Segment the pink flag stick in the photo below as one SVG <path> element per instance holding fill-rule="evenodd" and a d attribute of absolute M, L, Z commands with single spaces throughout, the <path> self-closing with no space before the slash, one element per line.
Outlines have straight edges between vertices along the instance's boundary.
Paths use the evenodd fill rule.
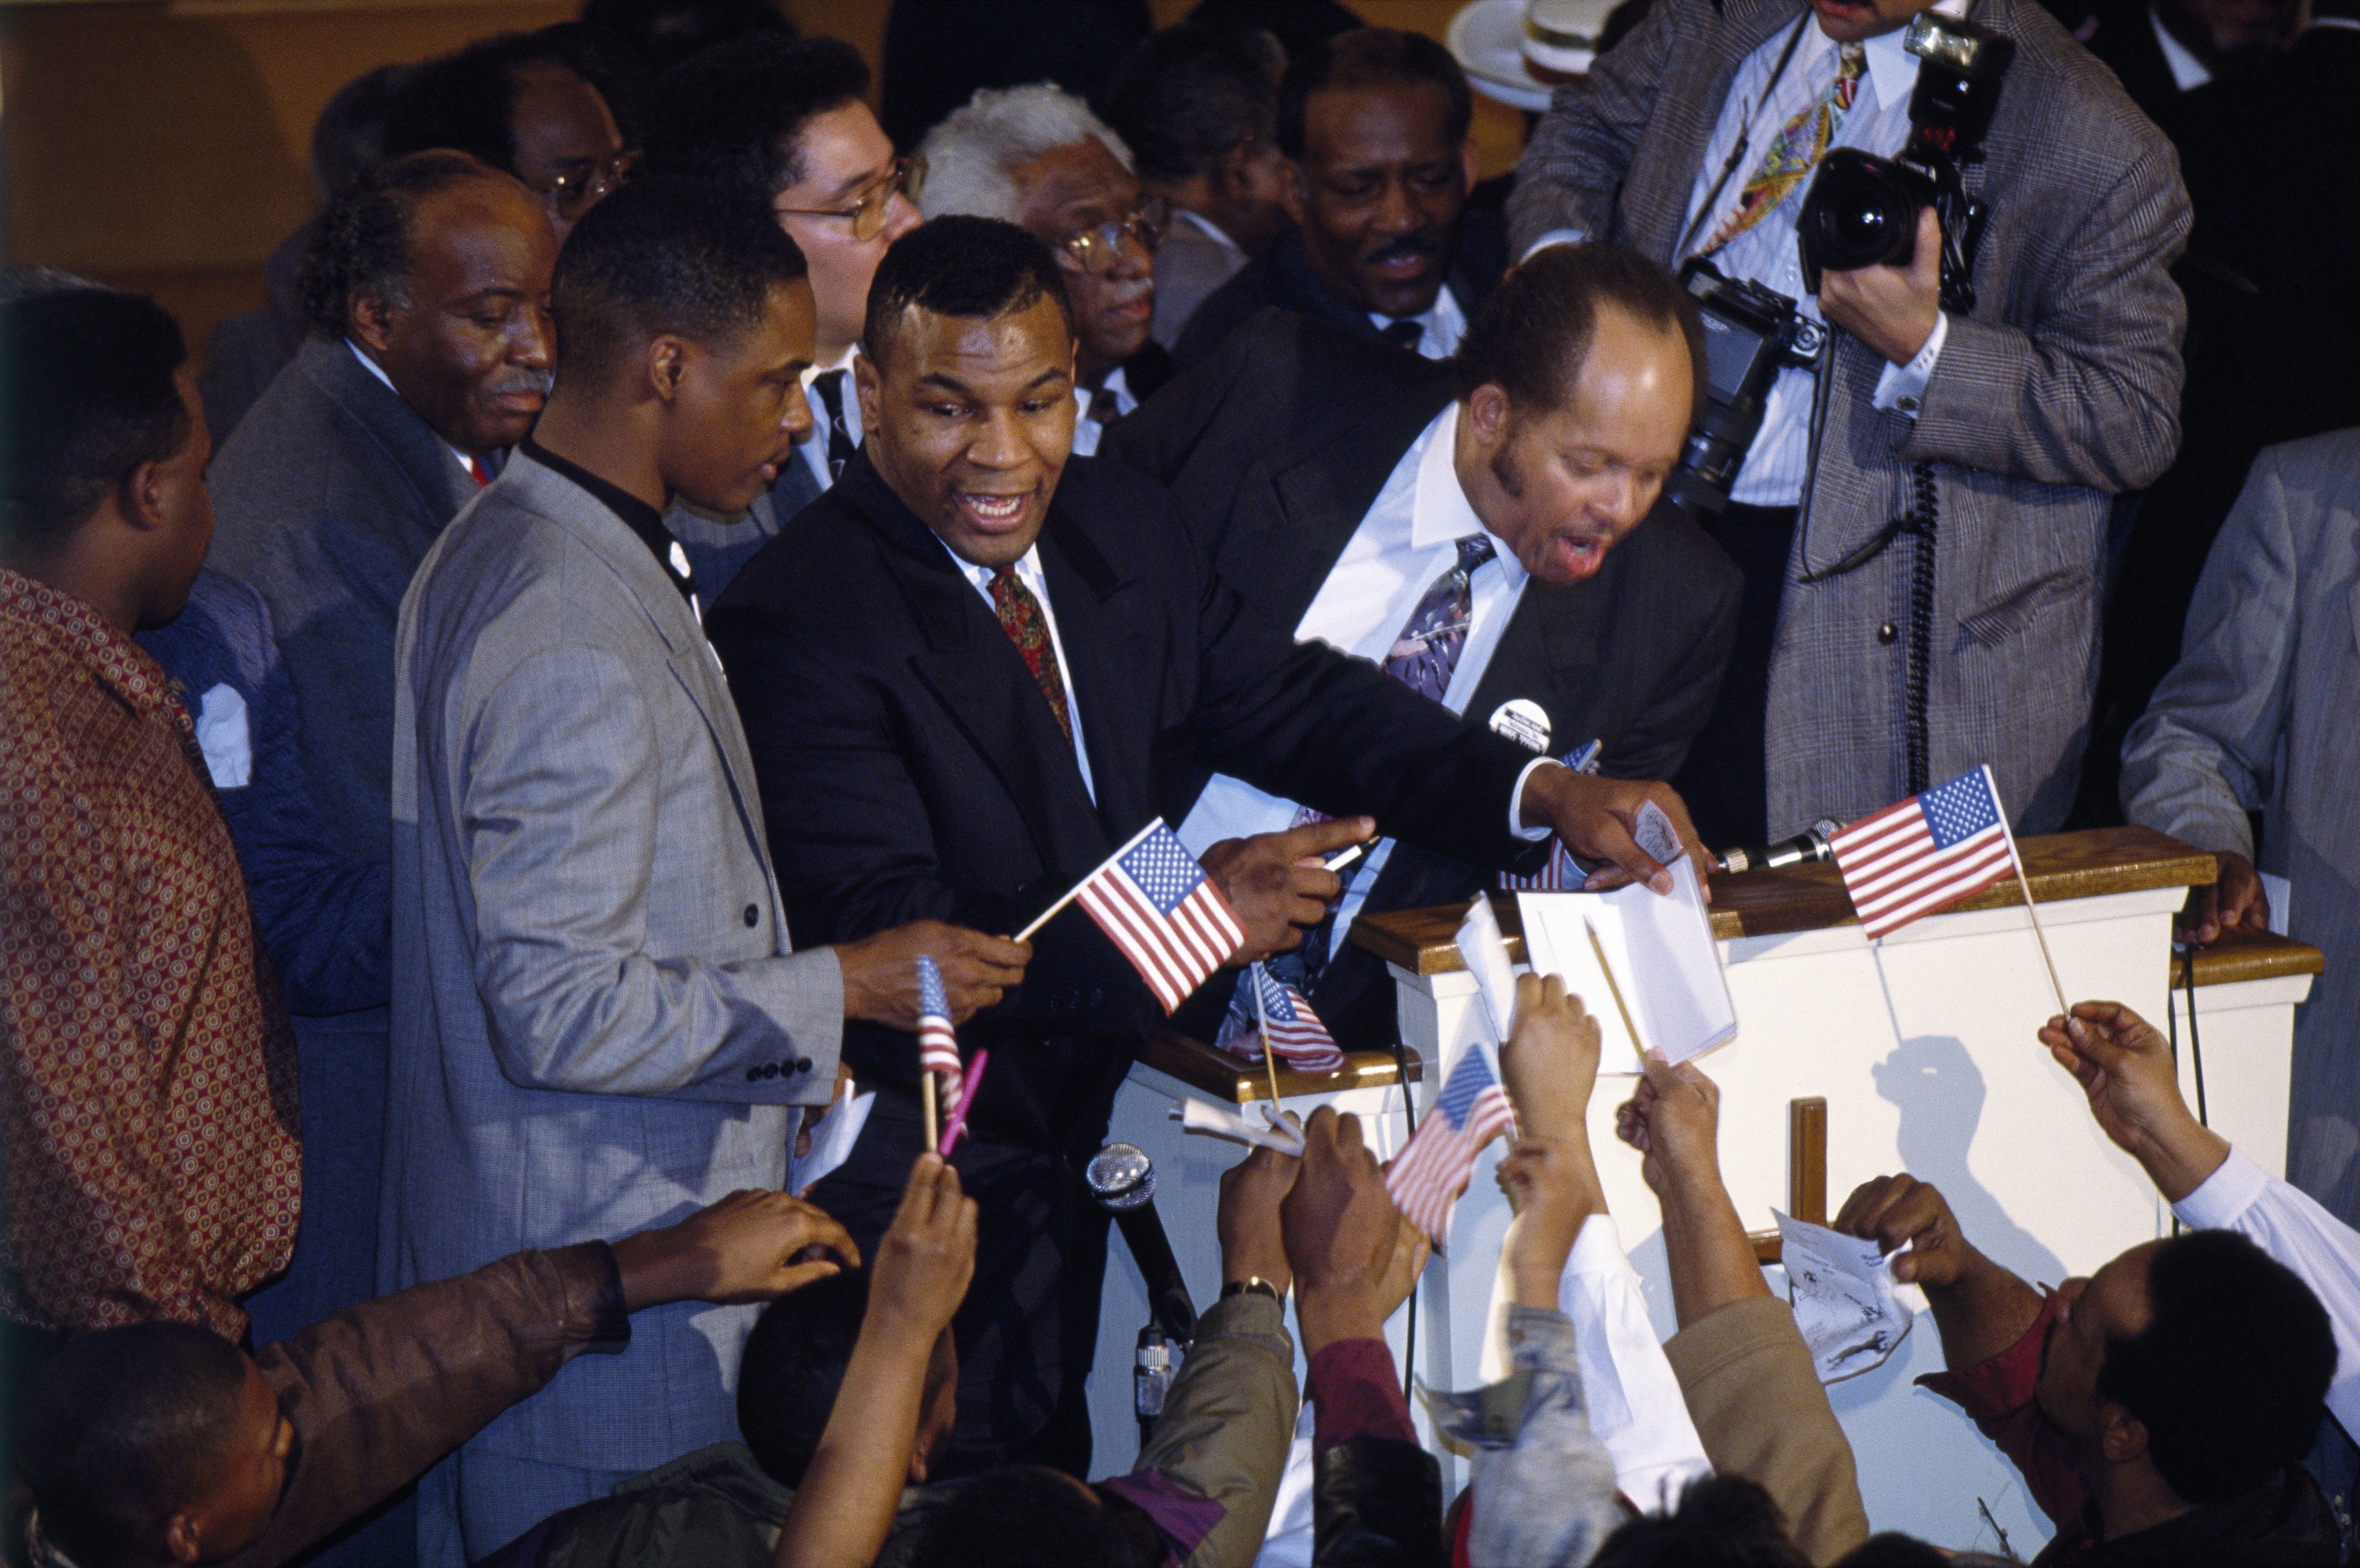
<path fill-rule="evenodd" d="M 942 1158 L 947 1159 L 962 1132 L 989 1061 L 988 1049 L 978 1049 L 967 1065 L 965 1074 L 965 1090 L 942 1138 L 938 1151 Z"/>

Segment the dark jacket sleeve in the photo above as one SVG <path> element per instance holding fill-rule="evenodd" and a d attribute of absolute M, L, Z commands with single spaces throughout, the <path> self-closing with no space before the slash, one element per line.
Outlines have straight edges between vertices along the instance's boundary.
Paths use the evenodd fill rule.
<path fill-rule="evenodd" d="M 264 1534 L 224 1568 L 276 1568 L 404 1486 L 505 1410 L 541 1389 L 566 1362 L 585 1350 L 620 1351 L 630 1336 L 619 1277 L 610 1248 L 602 1241 L 555 1250 L 516 1253 L 469 1274 L 410 1289 L 334 1315 L 290 1341 L 264 1346 L 256 1357 L 296 1433 L 279 1507 Z"/>
<path fill-rule="evenodd" d="M 1366 1435 L 1349 1440 L 1316 1456 L 1313 1489 L 1316 1568 L 1438 1568 L 1443 1562 L 1438 1463 L 1414 1442 Z"/>
<path fill-rule="evenodd" d="M 1597 60 L 1585 76 L 1554 93 L 1549 109 L 1537 123 L 1517 164 L 1515 182 L 1507 202 L 1510 257 L 1519 257 L 1544 234 L 1561 228 L 1576 229 L 1593 241 L 1614 239 L 1615 203 L 1652 113 L 1667 58 L 1683 27 L 1699 26 L 1696 6 L 1663 0 L 1613 49 Z"/>
<path fill-rule="evenodd" d="M 1604 770 L 1618 778 L 1668 780 L 1677 772 L 1712 710 L 1734 649 L 1743 578 L 1727 554 L 1666 500 L 1645 526 L 1678 534 L 1668 553 L 1673 587 L 1669 605 L 1686 644 L 1654 664 L 1655 682 L 1631 725 L 1609 746 Z"/>

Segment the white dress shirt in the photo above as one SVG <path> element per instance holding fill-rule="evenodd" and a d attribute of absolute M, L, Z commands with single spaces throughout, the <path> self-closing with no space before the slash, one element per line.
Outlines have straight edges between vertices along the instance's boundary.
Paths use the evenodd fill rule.
<path fill-rule="evenodd" d="M 2196 1229 L 2227 1229 L 2241 1233 L 2306 1283 L 2328 1312 L 2337 1349 L 2337 1369 L 2326 1398 L 2330 1410 L 2347 1431 L 2360 1430 L 2360 1235 L 2284 1180 L 2271 1176 L 2234 1148 L 2222 1167 L 2172 1209 L 2183 1224 Z"/>
<path fill-rule="evenodd" d="M 2183 93 L 2205 84 L 2212 79 L 2212 72 L 2197 56 L 2169 31 L 2156 9 L 2151 5 L 2147 15 L 2148 22 L 2177 86 Z"/>
<path fill-rule="evenodd" d="M 833 478 L 828 466 L 828 409 L 813 388 L 813 383 L 822 375 L 839 370 L 846 372 L 841 385 L 844 425 L 856 451 L 864 438 L 859 402 L 849 366 L 860 348 L 856 343 L 833 365 L 808 367 L 800 376 L 814 419 L 812 430 L 796 448 L 813 472 L 822 491 L 832 487 Z"/>
<path fill-rule="evenodd" d="M 1439 360 L 1454 354 L 1468 328 L 1468 320 L 1448 282 L 1438 290 L 1434 305 L 1423 314 L 1413 317 L 1393 317 L 1373 311 L 1368 313 L 1369 321 L 1381 331 L 1398 321 L 1416 321 L 1424 330 L 1415 350 L 1424 358 Z"/>
<path fill-rule="evenodd" d="M 1428 587 L 1456 562 L 1459 539 L 1485 530 L 1459 485 L 1454 463 L 1458 402 L 1448 405 L 1404 452 L 1295 628 L 1297 641 L 1317 640 L 1380 666 Z M 1470 575 L 1470 625 L 1443 702 L 1453 713 L 1464 713 L 1524 589 L 1528 574 L 1507 545 L 1493 535 L 1494 555 Z M 1229 775 L 1215 775 L 1177 832 L 1190 852 L 1200 856 L 1214 842 L 1287 830 L 1302 808 Z M 1393 840 L 1378 843 L 1338 908 L 1330 951 L 1340 951 L 1346 931 L 1390 854 Z M 1510 831 L 1535 843 L 1548 831 L 1524 829 L 1518 820 L 1522 789 L 1531 767 L 1520 777 L 1510 805 Z"/>
<path fill-rule="evenodd" d="M 1105 427 L 1088 416 L 1095 396 L 1091 389 L 1077 382 L 1073 390 L 1079 410 L 1075 428 L 1072 451 L 1075 455 L 1095 456 Z M 1129 388 L 1123 367 L 1118 366 L 1109 374 L 1101 388 L 1115 399 L 1117 417 L 1129 414 L 1139 406 L 1139 400 Z"/>
<path fill-rule="evenodd" d="M 1065 693 L 1075 756 L 1084 785 L 1095 803 L 1095 785 L 1084 739 L 1082 717 L 1042 565 L 1037 542 L 1015 563 L 1016 577 L 1030 590 L 1041 606 Z M 945 544 L 944 548 L 962 574 L 967 579 L 997 617 L 990 584 L 995 569 L 967 561 Z"/>

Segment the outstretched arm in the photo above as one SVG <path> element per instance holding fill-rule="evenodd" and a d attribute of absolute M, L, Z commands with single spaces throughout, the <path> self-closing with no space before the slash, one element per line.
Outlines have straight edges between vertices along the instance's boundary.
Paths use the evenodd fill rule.
<path fill-rule="evenodd" d="M 1618 1135 L 1643 1153 L 1642 1175 L 1660 1202 L 1677 1323 L 1683 1330 L 1732 1302 L 1771 1294 L 1722 1179 L 1717 1157 L 1718 1086 L 1690 1063 L 1673 1064 L 1650 1052 L 1633 1100 L 1618 1110 Z"/>
<path fill-rule="evenodd" d="M 1831 1227 L 1842 1233 L 1874 1240 L 1887 1255 L 1907 1244 L 1908 1252 L 1892 1260 L 1895 1279 L 1922 1287 L 1941 1336 L 1947 1367 L 1956 1371 L 1974 1367 L 2003 1353 L 2020 1341 L 2042 1315 L 2043 1298 L 2030 1286 L 1980 1253 L 1965 1238 L 1939 1191 L 1903 1173 L 1864 1182 L 1847 1199 Z"/>

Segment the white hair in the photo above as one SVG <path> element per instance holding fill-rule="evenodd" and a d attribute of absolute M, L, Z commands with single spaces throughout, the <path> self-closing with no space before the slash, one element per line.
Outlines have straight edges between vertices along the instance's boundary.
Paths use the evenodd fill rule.
<path fill-rule="evenodd" d="M 1095 137 L 1128 169 L 1133 167 L 1132 155 L 1118 135 L 1097 117 L 1083 101 L 1048 82 L 1002 90 L 982 89 L 928 133 L 918 150 L 926 170 L 918 205 L 925 218 L 964 213 L 1021 223 L 1022 199 L 1012 171 L 1042 155 Z"/>

